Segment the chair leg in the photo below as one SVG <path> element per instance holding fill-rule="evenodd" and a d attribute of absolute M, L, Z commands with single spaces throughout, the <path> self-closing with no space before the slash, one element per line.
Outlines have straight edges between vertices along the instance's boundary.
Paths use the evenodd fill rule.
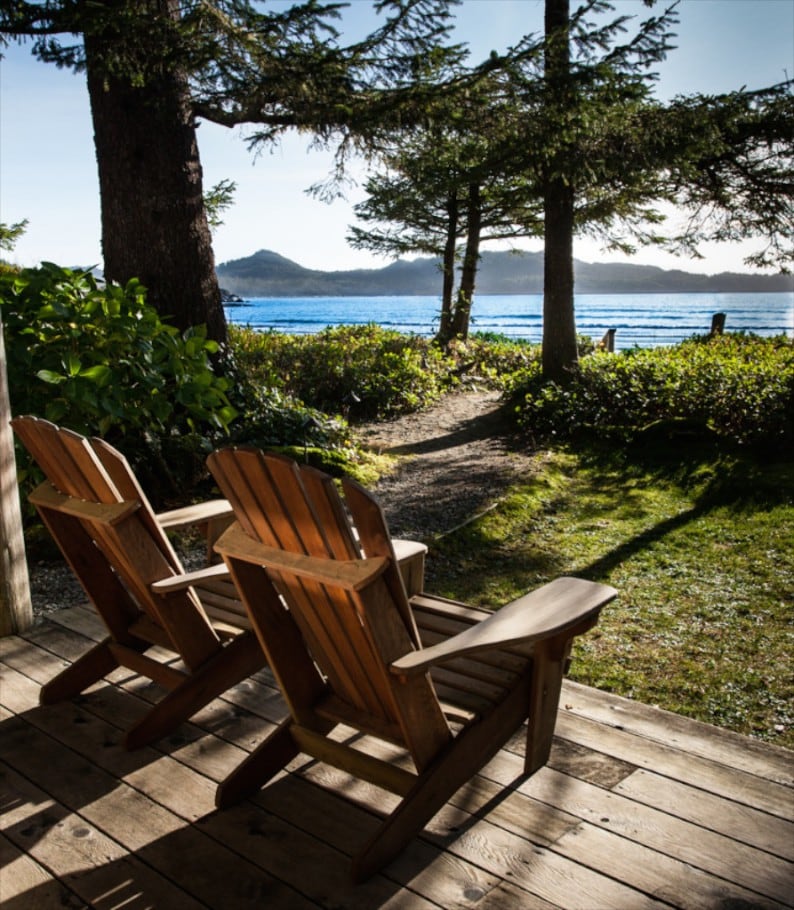
<path fill-rule="evenodd" d="M 370 877 L 398 854 L 408 842 L 420 832 L 428 820 L 434 816 L 460 787 L 464 784 L 490 760 L 523 722 L 526 717 L 529 697 L 529 674 L 508 695 L 503 702 L 483 718 L 464 729 L 420 775 L 416 783 L 397 808 L 384 822 L 353 862 L 352 873 L 354 881 L 361 882 Z"/>
<path fill-rule="evenodd" d="M 265 665 L 265 657 L 254 634 L 247 632 L 238 636 L 193 672 L 185 677 L 185 681 L 162 698 L 139 722 L 129 729 L 124 738 L 124 746 L 129 750 L 140 748 L 163 737 L 189 718 L 213 699 L 219 696 L 232 686 L 256 672 Z"/>
<path fill-rule="evenodd" d="M 562 642 L 546 641 L 536 644 L 533 659 L 532 687 L 525 756 L 525 774 L 530 775 L 546 764 L 550 753 L 556 722 L 562 683 L 570 651 L 571 639 Z"/>
<path fill-rule="evenodd" d="M 40 705 L 51 704 L 72 698 L 117 668 L 119 664 L 110 649 L 111 639 L 107 639 L 92 648 L 48 682 L 42 686 L 40 693 Z"/>
<path fill-rule="evenodd" d="M 299 754 L 299 749 L 292 735 L 293 720 L 288 717 L 225 779 L 217 787 L 215 800 L 216 806 L 221 809 L 229 807 L 257 791 Z"/>

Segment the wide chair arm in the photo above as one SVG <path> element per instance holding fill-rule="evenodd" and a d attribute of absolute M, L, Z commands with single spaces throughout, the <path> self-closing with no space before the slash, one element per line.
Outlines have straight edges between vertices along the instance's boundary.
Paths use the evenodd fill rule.
<path fill-rule="evenodd" d="M 189 527 L 196 527 L 204 536 L 206 543 L 206 561 L 208 565 L 213 561 L 214 554 L 213 549 L 215 543 L 222 533 L 234 521 L 234 512 L 229 502 L 224 499 L 215 499 L 159 513 L 155 517 L 159 525 L 165 530 L 174 530 Z"/>
<path fill-rule="evenodd" d="M 389 670 L 396 675 L 407 676 L 424 672 L 431 667 L 474 652 L 530 644 L 569 633 L 575 634 L 576 630 L 589 620 L 595 620 L 603 606 L 617 596 L 617 591 L 609 586 L 571 577 L 560 577 L 506 605 L 481 622 L 442 642 L 407 654 L 392 663 Z"/>
<path fill-rule="evenodd" d="M 156 518 L 161 527 L 166 530 L 177 529 L 219 520 L 232 520 L 234 515 L 233 509 L 228 501 L 224 499 L 218 499 L 199 503 L 163 512 L 157 513 Z"/>
<path fill-rule="evenodd" d="M 151 591 L 163 596 L 191 587 L 200 587 L 208 582 L 229 578 L 230 574 L 225 564 L 219 563 L 196 570 L 168 577 L 157 581 L 151 584 Z"/>
<path fill-rule="evenodd" d="M 140 509 L 140 503 L 135 500 L 107 503 L 102 503 L 84 500 L 64 494 L 55 488 L 50 482 L 45 480 L 35 488 L 28 498 L 31 503 L 40 509 L 58 512 L 80 520 L 87 520 L 103 525 L 113 526 L 119 524 Z"/>

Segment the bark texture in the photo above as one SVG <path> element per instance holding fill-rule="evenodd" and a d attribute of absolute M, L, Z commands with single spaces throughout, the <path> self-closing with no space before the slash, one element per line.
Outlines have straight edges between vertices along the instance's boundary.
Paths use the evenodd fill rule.
<path fill-rule="evenodd" d="M 182 330 L 198 324 L 206 324 L 209 337 L 222 342 L 226 337 L 226 326 L 203 199 L 202 172 L 186 76 L 179 66 L 165 61 L 146 61 L 147 47 L 140 37 L 130 40 L 126 32 L 109 30 L 85 35 L 87 78 L 93 121 L 101 197 L 102 235 L 105 276 L 122 283 L 136 276 L 148 288 L 148 301 Z M 133 82 L 125 72 L 109 75 L 107 61 L 113 54 L 135 60 L 137 54 L 146 77 L 140 85 Z M 178 17 L 176 4 L 131 0 L 138 8 L 151 7 L 151 16 Z"/>
<path fill-rule="evenodd" d="M 481 238 L 482 208 L 480 189 L 479 184 L 474 183 L 469 186 L 468 205 L 467 242 L 461 272 L 461 282 L 450 330 L 451 337 L 464 339 L 468 337 L 477 270 L 479 262 L 479 250 Z"/>
<path fill-rule="evenodd" d="M 545 228 L 542 369 L 545 377 L 556 382 L 564 383 L 578 363 L 578 353 L 574 309 L 573 241 L 574 227 L 574 188 L 564 177 L 566 156 L 571 153 L 561 141 L 550 161 L 544 188 L 544 210 Z M 570 108 L 570 49 L 568 37 L 570 18 L 569 0 L 545 0 L 545 34 L 546 38 L 545 75 L 549 113 L 555 114 L 561 123 L 565 123 L 565 114 Z"/>

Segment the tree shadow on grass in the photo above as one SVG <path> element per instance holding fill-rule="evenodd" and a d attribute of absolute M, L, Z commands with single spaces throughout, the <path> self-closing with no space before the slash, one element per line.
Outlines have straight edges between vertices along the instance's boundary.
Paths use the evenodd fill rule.
<path fill-rule="evenodd" d="M 571 559 L 541 531 L 546 517 L 541 509 L 532 519 L 540 531 L 534 543 L 530 536 L 515 541 L 497 540 L 486 525 L 472 524 L 432 548 L 428 571 L 429 583 L 456 588 L 456 596 L 483 600 L 490 580 L 497 578 L 501 588 L 519 590 L 568 572 L 594 580 L 605 580 L 615 568 L 673 533 L 707 516 L 714 509 L 727 509 L 739 516 L 768 511 L 784 502 L 794 502 L 794 464 L 789 460 L 760 459 L 756 455 L 722 450 L 719 443 L 707 440 L 696 444 L 643 447 L 624 449 L 590 446 L 571 450 L 586 473 L 586 488 L 596 494 L 577 504 L 577 523 L 587 525 L 597 534 L 600 523 L 615 519 L 637 519 L 653 511 L 644 491 L 668 488 L 679 488 L 690 506 L 658 521 L 619 543 L 593 561 L 572 568 Z M 566 508 L 562 500 L 548 504 L 547 513 L 551 521 Z M 579 479 L 574 472 L 569 489 L 561 496 L 573 498 L 586 490 L 574 488 Z"/>
<path fill-rule="evenodd" d="M 655 484 L 677 487 L 686 492 L 692 502 L 691 507 L 667 518 L 644 530 L 579 570 L 583 576 L 596 580 L 606 577 L 623 562 L 674 532 L 704 517 L 716 509 L 726 509 L 739 515 L 767 511 L 785 501 L 794 502 L 794 464 L 790 461 L 763 460 L 743 453 L 725 451 L 718 440 L 702 440 L 693 444 L 681 445 L 637 446 L 622 454 L 593 448 L 578 452 L 582 464 L 591 470 L 603 472 L 604 478 L 612 477 L 614 496 L 621 496 L 619 481 L 621 474 L 625 481 L 640 479 L 648 486 Z M 641 501 L 643 493 L 632 491 L 632 497 Z"/>

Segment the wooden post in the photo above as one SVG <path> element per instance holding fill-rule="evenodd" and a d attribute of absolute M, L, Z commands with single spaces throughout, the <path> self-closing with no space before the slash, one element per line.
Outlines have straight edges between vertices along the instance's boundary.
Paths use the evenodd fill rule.
<path fill-rule="evenodd" d="M 614 353 L 614 346 L 616 330 L 613 328 L 606 331 L 598 347 L 600 349 L 610 353 Z"/>
<path fill-rule="evenodd" d="M 726 318 L 726 313 L 714 313 L 712 319 L 710 334 L 712 336 L 723 334 Z"/>
<path fill-rule="evenodd" d="M 11 418 L 2 318 L 0 312 L 0 637 L 23 631 L 32 625 L 33 617 L 25 548 L 24 543 L 12 432 L 9 422 Z"/>

